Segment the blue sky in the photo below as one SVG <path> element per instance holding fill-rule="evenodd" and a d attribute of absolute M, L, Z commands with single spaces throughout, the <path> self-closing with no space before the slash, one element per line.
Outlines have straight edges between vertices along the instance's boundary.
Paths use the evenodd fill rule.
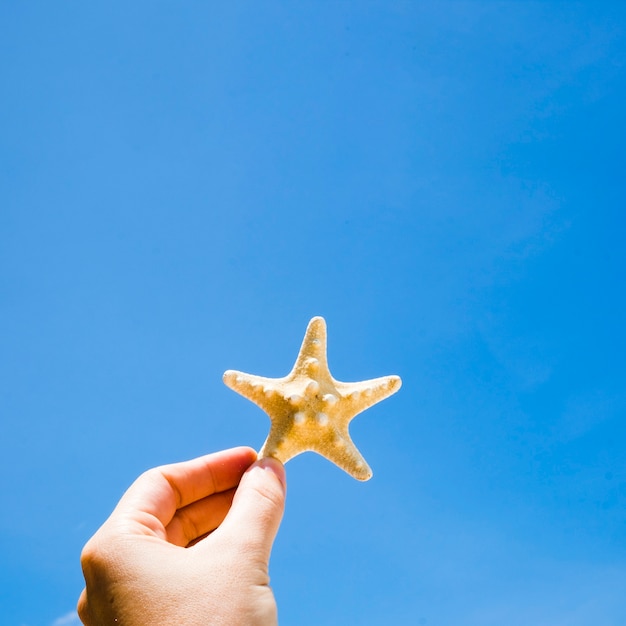
<path fill-rule="evenodd" d="M 292 366 L 309 318 L 322 314 L 328 322 L 330 371 L 345 382 L 396 373 L 404 380 L 401 392 L 355 419 L 352 437 L 374 471 L 374 479 L 361 485 L 322 458 L 308 453 L 288 462 L 288 506 L 270 566 L 282 624 L 314 625 L 415 623 L 428 626 L 606 626 L 626 623 L 626 390 L 625 206 L 626 8 L 619 3 L 475 2 L 108 2 L 0 2 L 0 531 L 0 621 L 11 626 L 75 625 L 74 606 L 82 585 L 78 553 L 131 481 L 145 468 L 236 445 L 261 446 L 270 424 L 263 412 L 222 385 L 221 374 L 231 368 L 269 376 L 284 376 Z"/>

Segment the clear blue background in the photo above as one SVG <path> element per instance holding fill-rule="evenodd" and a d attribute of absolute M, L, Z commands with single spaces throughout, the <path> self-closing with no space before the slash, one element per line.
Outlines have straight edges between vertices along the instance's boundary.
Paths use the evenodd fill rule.
<path fill-rule="evenodd" d="M 3 0 L 0 11 L 0 622 L 12 626 L 75 625 L 74 605 L 82 586 L 78 553 L 131 481 L 149 467 L 244 443 L 259 449 L 270 424 L 263 412 L 222 385 L 221 372 L 230 368 L 279 377 L 291 368 L 309 318 L 322 314 L 328 322 L 330 371 L 342 381 L 399 373 L 405 382 L 400 392 L 354 420 L 352 437 L 374 470 L 372 482 L 359 484 L 321 457 L 309 453 L 288 463 L 289 501 L 270 567 L 282 625 L 415 624 L 430 626 L 601 626 L 626 624 L 626 245 L 626 4 L 615 2 L 27 2 Z"/>

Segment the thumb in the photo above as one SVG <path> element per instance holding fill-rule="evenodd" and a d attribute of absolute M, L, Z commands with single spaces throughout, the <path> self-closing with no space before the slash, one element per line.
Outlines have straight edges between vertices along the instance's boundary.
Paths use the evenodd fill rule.
<path fill-rule="evenodd" d="M 228 535 L 265 563 L 269 561 L 271 549 L 284 512 L 286 491 L 286 480 L 284 467 L 281 462 L 271 457 L 266 457 L 255 461 L 244 474 L 235 494 L 230 510 L 218 531 Z"/>

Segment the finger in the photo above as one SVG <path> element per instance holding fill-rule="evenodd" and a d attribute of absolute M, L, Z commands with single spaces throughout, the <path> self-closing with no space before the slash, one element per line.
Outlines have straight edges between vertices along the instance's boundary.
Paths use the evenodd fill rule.
<path fill-rule="evenodd" d="M 137 479 L 124 495 L 116 508 L 114 514 L 124 514 L 143 523 L 146 514 L 155 518 L 165 527 L 170 523 L 177 510 L 216 493 L 231 489 L 238 484 L 244 472 L 256 458 L 256 453 L 252 448 L 239 447 L 203 456 L 189 461 L 163 466 L 149 470 Z"/>
<path fill-rule="evenodd" d="M 284 466 L 274 458 L 267 457 L 255 462 L 244 474 L 238 487 L 230 510 L 222 524 L 215 532 L 236 539 L 236 543 L 247 552 L 249 557 L 256 558 L 266 564 L 269 560 L 272 545 L 283 515 L 286 491 Z"/>
<path fill-rule="evenodd" d="M 166 529 L 167 540 L 173 544 L 185 547 L 214 530 L 222 523 L 230 508 L 235 492 L 234 488 L 213 495 L 193 503 L 177 511 Z"/>

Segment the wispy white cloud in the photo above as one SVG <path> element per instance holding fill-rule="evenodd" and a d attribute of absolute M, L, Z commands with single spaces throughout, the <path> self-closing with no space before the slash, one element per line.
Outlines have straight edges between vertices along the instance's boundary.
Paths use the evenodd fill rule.
<path fill-rule="evenodd" d="M 52 622 L 51 626 L 80 626 L 81 622 L 76 611 L 72 611 L 59 617 Z"/>

